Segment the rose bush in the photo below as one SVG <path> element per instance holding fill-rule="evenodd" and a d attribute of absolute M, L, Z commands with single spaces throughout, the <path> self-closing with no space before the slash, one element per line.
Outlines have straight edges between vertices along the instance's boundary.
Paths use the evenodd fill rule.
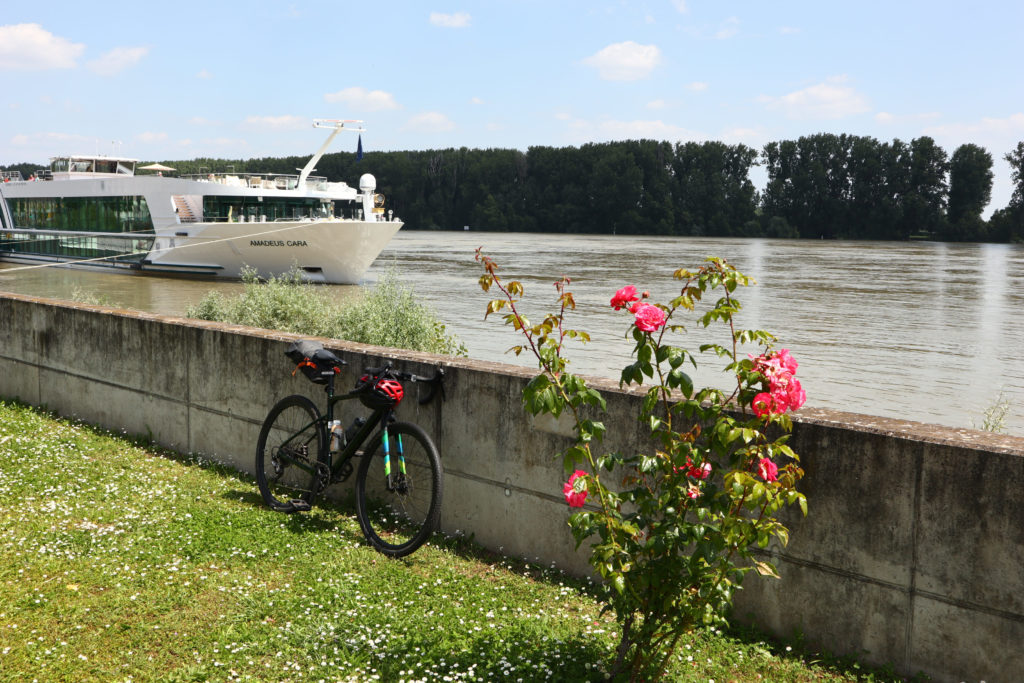
<path fill-rule="evenodd" d="M 568 506 L 579 509 L 568 520 L 578 548 L 589 540 L 590 564 L 603 579 L 603 596 L 622 630 L 610 677 L 652 681 L 662 674 L 681 637 L 694 628 L 722 623 L 746 573 L 776 576 L 775 568 L 755 552 L 773 540 L 786 544 L 789 530 L 775 518 L 782 506 L 797 504 L 806 515 L 806 498 L 794 488 L 803 474 L 797 456 L 787 444 L 792 425 L 786 412 L 800 407 L 807 397 L 795 376 L 798 365 L 787 350 L 772 351 L 775 337 L 766 331 L 736 329 L 734 315 L 741 307 L 733 292 L 753 282 L 722 259 L 709 258 L 697 271 L 677 270 L 673 277 L 683 282 L 679 295 L 667 304 L 649 303 L 649 293 L 627 284 L 610 299 L 612 309 L 629 311 L 634 362 L 622 369 L 620 385 L 648 385 L 638 416 L 650 433 L 648 453 L 599 452 L 607 426 L 597 418 L 606 407 L 602 395 L 569 371 L 563 348 L 568 339 L 589 340 L 587 333 L 566 327 L 566 313 L 576 308 L 567 277 L 555 282 L 558 310 L 534 325 L 518 309 L 524 289 L 518 281 L 503 282 L 495 262 L 478 250 L 477 255 L 485 270 L 479 281 L 485 292 L 495 287 L 503 297 L 489 301 L 485 316 L 506 309 L 505 319 L 525 341 L 512 349 L 517 354 L 528 351 L 536 357 L 541 371 L 523 390 L 524 407 L 532 414 L 570 412 L 575 422 L 575 442 L 561 455 L 570 477 L 562 489 Z M 720 323 L 728 335 L 726 345 L 704 344 L 697 351 L 721 360 L 735 387 L 728 392 L 714 388 L 695 389 L 684 364 L 698 365 L 698 355 L 666 338 L 686 330 L 676 318 L 691 312 L 703 328 Z M 742 345 L 765 347 L 759 356 L 738 357 Z M 719 298 L 702 313 L 696 311 L 706 295 L 720 291 Z"/>

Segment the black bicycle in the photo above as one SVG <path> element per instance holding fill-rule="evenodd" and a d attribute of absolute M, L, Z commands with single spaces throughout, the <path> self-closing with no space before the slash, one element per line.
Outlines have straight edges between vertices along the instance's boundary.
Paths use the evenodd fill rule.
<path fill-rule="evenodd" d="M 285 396 L 272 407 L 261 428 L 254 467 L 262 498 L 271 509 L 287 513 L 309 511 L 316 496 L 333 483 L 346 481 L 354 471 L 353 458 L 358 460 L 355 488 L 357 516 L 364 535 L 373 547 L 387 556 L 401 557 L 416 551 L 438 527 L 443 487 L 443 472 L 437 448 L 423 429 L 413 423 L 398 421 L 394 412 L 404 395 L 402 381 L 430 383 L 430 390 L 420 403 L 428 403 L 442 387 L 443 369 L 432 378 L 396 371 L 388 365 L 366 369 L 353 390 L 337 396 L 334 392 L 335 379 L 345 362 L 315 341 L 295 341 L 285 353 L 312 382 L 325 385 L 326 413 L 321 413 L 313 401 L 302 395 Z M 358 399 L 371 413 L 351 418 L 347 427 L 336 416 L 336 403 Z"/>

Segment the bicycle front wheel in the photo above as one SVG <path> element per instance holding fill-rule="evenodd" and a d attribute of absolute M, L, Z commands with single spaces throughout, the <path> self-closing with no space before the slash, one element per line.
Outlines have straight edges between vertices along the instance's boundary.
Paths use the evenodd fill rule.
<path fill-rule="evenodd" d="M 371 545 L 380 552 L 391 557 L 403 557 L 417 550 L 438 527 L 443 487 L 443 474 L 439 454 L 434 444 L 421 428 L 411 423 L 397 422 L 387 427 L 387 442 L 389 446 L 389 473 L 386 469 L 383 437 L 361 457 L 355 485 L 357 514 L 363 533 Z"/>
<path fill-rule="evenodd" d="M 300 499 L 310 504 L 316 491 L 318 459 L 325 453 L 323 429 L 319 412 L 312 400 L 300 395 L 292 395 L 281 400 L 273 407 L 262 425 L 258 442 L 255 463 L 255 470 L 258 486 L 264 502 L 273 510 L 295 510 L 291 500 Z"/>

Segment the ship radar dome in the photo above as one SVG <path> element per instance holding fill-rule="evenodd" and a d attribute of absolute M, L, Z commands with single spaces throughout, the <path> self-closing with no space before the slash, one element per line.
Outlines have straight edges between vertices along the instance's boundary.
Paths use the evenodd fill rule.
<path fill-rule="evenodd" d="M 359 180 L 359 187 L 360 191 L 365 193 L 372 192 L 376 189 L 376 179 L 372 174 L 366 173 L 361 176 Z"/>

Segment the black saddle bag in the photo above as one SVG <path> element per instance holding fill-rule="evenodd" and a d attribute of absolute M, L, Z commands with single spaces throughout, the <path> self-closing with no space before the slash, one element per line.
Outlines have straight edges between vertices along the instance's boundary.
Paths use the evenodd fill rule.
<path fill-rule="evenodd" d="M 296 364 L 296 370 L 301 370 L 306 377 L 311 381 L 318 384 L 326 384 L 330 376 L 340 373 L 340 369 L 346 363 L 329 350 L 324 348 L 319 342 L 308 340 L 300 340 L 291 343 L 285 352 L 286 356 Z"/>

